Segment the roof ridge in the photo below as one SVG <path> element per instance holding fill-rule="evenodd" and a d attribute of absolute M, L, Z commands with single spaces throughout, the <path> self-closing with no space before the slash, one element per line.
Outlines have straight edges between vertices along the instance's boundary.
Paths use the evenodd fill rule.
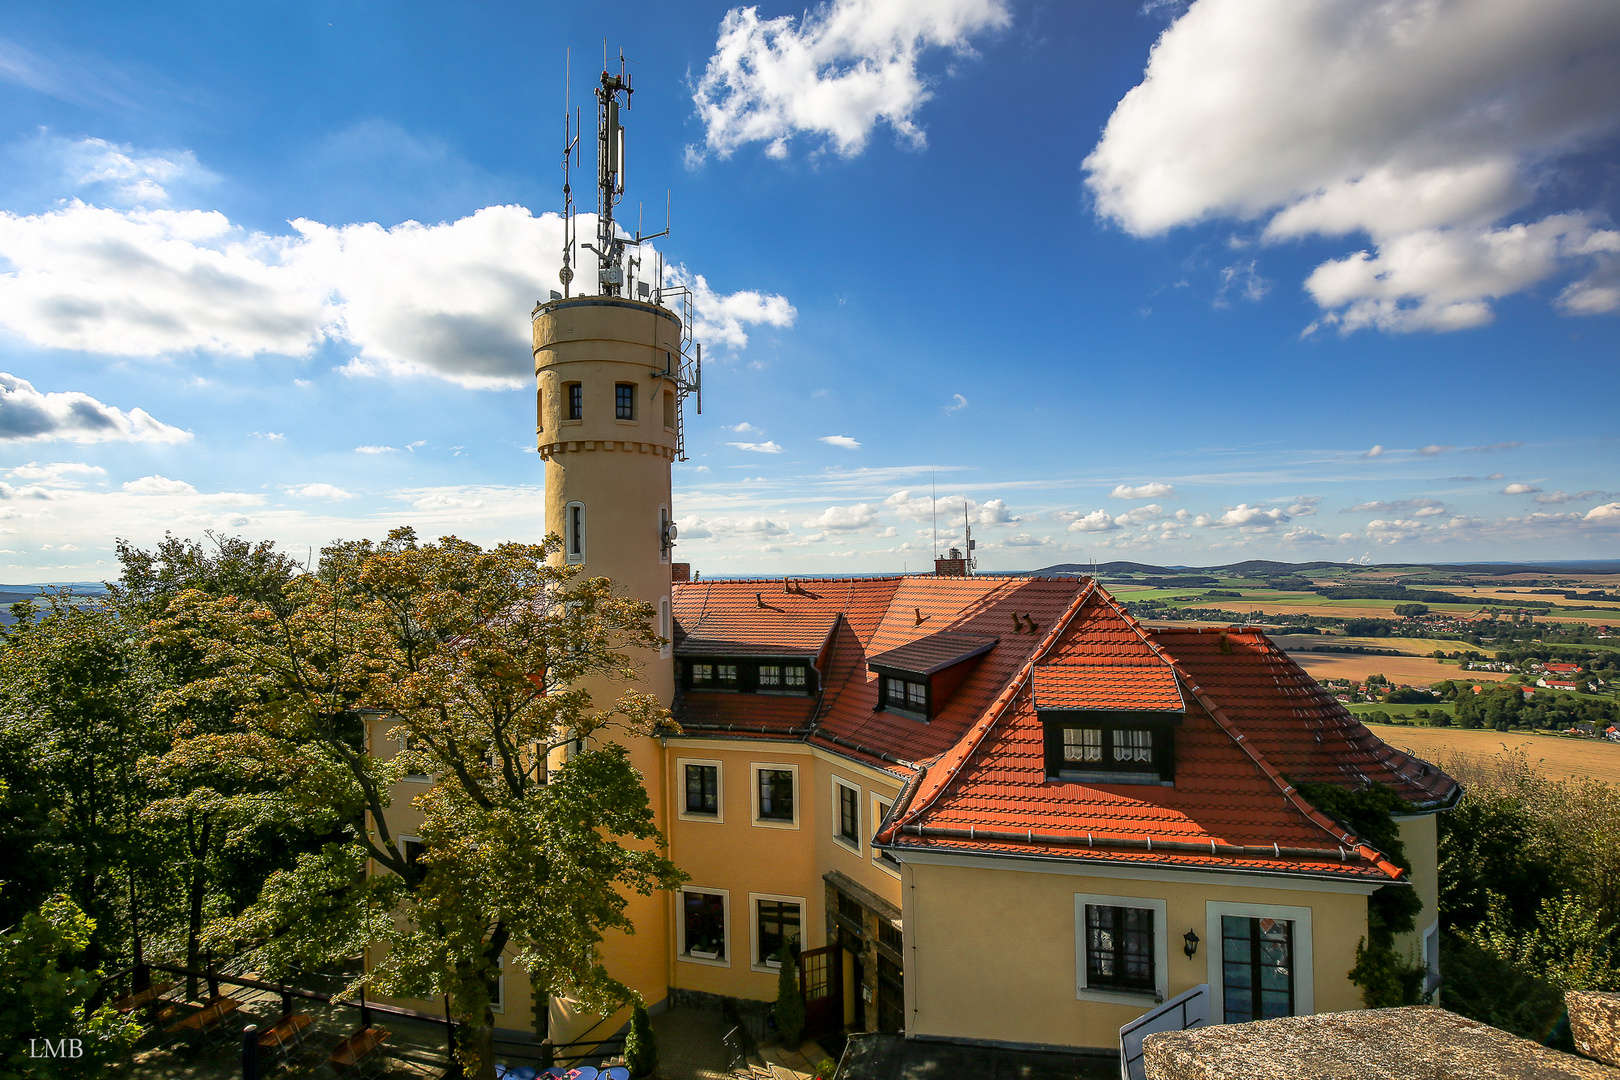
<path fill-rule="evenodd" d="M 1086 584 L 1061 616 L 1055 620 L 1044 639 L 1039 643 L 1023 666 L 986 710 L 984 716 L 949 750 L 939 755 L 933 764 L 946 766 L 943 776 L 939 777 L 921 805 L 914 804 L 905 814 L 905 820 L 910 820 L 930 808 L 951 784 L 1011 703 L 1016 699 L 1018 691 L 1028 681 L 1037 662 L 1043 658 L 1089 598 L 1101 590 L 1094 579 L 1086 579 Z M 904 824 L 898 815 L 879 838 L 885 842 Z"/>
<path fill-rule="evenodd" d="M 1123 615 L 1131 627 L 1153 651 L 1167 662 L 1209 715 L 1277 788 L 1289 804 L 1306 819 L 1339 841 L 1360 852 L 1363 857 L 1398 881 L 1406 872 L 1387 860 L 1382 853 L 1340 826 L 1301 795 L 1296 789 L 1247 738 L 1221 707 L 1209 696 L 1184 667 L 1154 642 L 1137 621 L 1108 597 L 1116 611 Z"/>

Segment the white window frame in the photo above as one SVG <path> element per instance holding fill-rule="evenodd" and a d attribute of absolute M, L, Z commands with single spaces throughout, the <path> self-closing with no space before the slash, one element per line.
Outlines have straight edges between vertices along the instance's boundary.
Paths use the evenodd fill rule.
<path fill-rule="evenodd" d="M 872 842 L 885 817 L 894 804 L 894 799 L 872 790 L 869 797 L 870 813 L 870 834 L 867 838 L 868 847 L 872 846 Z M 899 866 L 884 859 L 882 853 L 872 847 L 871 862 L 880 870 L 898 879 L 901 877 Z"/>
<path fill-rule="evenodd" d="M 504 1013 L 504 999 L 505 995 L 504 980 L 504 955 L 497 958 L 497 967 L 502 969 L 502 973 L 497 975 L 496 984 L 496 992 L 490 1003 L 491 1013 L 500 1014 Z"/>
<path fill-rule="evenodd" d="M 799 766 L 795 764 L 766 762 L 751 762 L 749 771 L 752 824 L 756 827 L 795 830 L 800 828 L 803 806 L 803 787 L 799 773 Z M 793 776 L 793 820 L 764 819 L 760 817 L 760 793 L 759 774 L 760 770 L 789 771 Z"/>
<path fill-rule="evenodd" d="M 588 525 L 584 502 L 575 500 L 565 504 L 563 526 L 565 563 L 572 565 L 583 564 L 586 560 L 586 543 L 588 535 Z M 579 534 L 577 539 L 574 534 L 574 511 L 577 507 L 579 514 Z M 577 545 L 578 551 L 574 550 Z"/>
<path fill-rule="evenodd" d="M 1078 893 L 1074 895 L 1074 916 L 1076 976 L 1075 980 L 1077 1000 L 1127 1004 L 1139 1006 L 1149 1002 L 1163 1002 L 1168 996 L 1168 934 L 1167 901 L 1155 898 Z M 1153 911 L 1155 989 L 1152 993 L 1122 991 L 1115 988 L 1088 988 L 1086 951 L 1088 940 L 1086 910 L 1087 905 L 1144 909 Z"/>
<path fill-rule="evenodd" d="M 859 785 L 835 774 L 831 776 L 832 805 L 831 810 L 832 838 L 838 846 L 859 857 L 863 839 L 870 839 L 869 833 L 864 827 L 861 789 Z M 842 819 L 840 794 L 841 790 L 853 790 L 855 798 L 857 839 L 852 843 L 841 833 Z"/>
<path fill-rule="evenodd" d="M 725 802 L 724 763 L 718 759 L 677 758 L 676 776 L 678 797 L 678 820 L 708 823 L 723 823 Z M 717 812 L 713 815 L 690 812 L 686 810 L 686 769 L 687 765 L 698 766 L 713 766 L 716 770 Z"/>
<path fill-rule="evenodd" d="M 1207 901 L 1206 906 L 1206 937 L 1203 945 L 1207 952 L 1207 980 L 1210 987 L 1210 1024 L 1224 1024 L 1224 994 L 1221 917 L 1228 915 L 1251 918 L 1269 918 L 1293 922 L 1291 942 L 1293 948 L 1294 982 L 1294 1015 L 1305 1016 L 1314 1014 L 1314 972 L 1312 952 L 1312 909 L 1308 907 Z"/>
<path fill-rule="evenodd" d="M 1422 956 L 1426 971 L 1423 987 L 1426 994 L 1434 994 L 1441 988 L 1443 980 L 1440 964 L 1439 941 L 1439 924 L 1437 919 L 1423 932 L 1421 940 Z M 1431 945 L 1433 949 L 1431 962 Z"/>
<path fill-rule="evenodd" d="M 751 971 L 776 974 L 780 969 L 780 964 L 771 960 L 759 961 L 759 918 L 758 905 L 760 901 L 771 901 L 797 904 L 800 911 L 800 949 L 804 949 L 808 918 L 806 898 L 787 895 L 749 892 L 748 896 L 750 917 L 749 934 L 750 949 L 749 954 Z"/>
<path fill-rule="evenodd" d="M 681 886 L 680 891 L 680 905 L 678 914 L 677 929 L 679 937 L 679 949 L 676 959 L 681 962 L 715 967 L 730 968 L 734 950 L 731 943 L 733 925 L 730 906 L 730 890 L 697 886 Z M 686 942 L 685 897 L 688 892 L 721 897 L 723 906 L 722 914 L 724 929 L 723 933 L 725 949 L 724 958 L 710 958 L 693 955 L 688 951 Z"/>
<path fill-rule="evenodd" d="M 670 659 L 672 655 L 673 636 L 672 613 L 672 604 L 670 596 L 660 598 L 658 608 L 658 626 L 657 631 L 660 637 L 664 639 L 664 644 L 660 646 L 659 653 L 660 659 Z"/>

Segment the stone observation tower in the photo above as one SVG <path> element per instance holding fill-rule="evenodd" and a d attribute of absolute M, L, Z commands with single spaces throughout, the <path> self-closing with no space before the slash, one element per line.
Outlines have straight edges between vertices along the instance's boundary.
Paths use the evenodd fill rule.
<path fill-rule="evenodd" d="M 672 521 L 671 463 L 683 454 L 682 407 L 687 394 L 698 390 L 700 348 L 690 340 L 691 300 L 688 290 L 663 288 L 660 256 L 653 256 L 643 277 L 640 244 L 669 233 L 620 235 L 613 212 L 624 193 L 625 132 L 620 119 L 633 91 L 622 72 L 603 71 L 597 96 L 598 205 L 595 242 L 577 246 L 572 194 L 567 177 L 580 138 L 570 128 L 564 156 L 565 234 L 561 289 L 532 311 L 536 383 L 536 441 L 545 465 L 545 528 L 563 539 L 559 561 L 582 565 L 591 576 L 610 577 L 617 592 L 653 604 L 659 636 L 671 638 L 672 551 L 677 533 Z M 627 942 L 609 937 L 603 957 L 616 976 L 654 1002 L 664 998 L 669 980 L 661 949 L 630 950 Z M 657 739 L 622 737 L 647 785 L 649 800 L 662 826 L 664 769 Z M 670 648 L 636 657 L 642 667 L 637 688 L 670 705 L 674 696 L 674 662 Z M 668 935 L 668 898 L 631 896 L 630 916 L 644 938 L 660 942 Z M 596 254 L 596 290 L 578 296 L 572 292 L 578 247 Z M 563 1000 L 552 1004 L 552 1031 L 560 1036 L 582 1025 Z M 599 708 L 609 704 L 625 687 L 605 682 L 589 687 Z"/>

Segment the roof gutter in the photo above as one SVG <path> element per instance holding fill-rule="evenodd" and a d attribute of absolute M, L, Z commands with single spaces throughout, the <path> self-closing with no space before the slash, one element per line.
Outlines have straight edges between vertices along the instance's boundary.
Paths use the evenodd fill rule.
<path fill-rule="evenodd" d="M 907 825 L 900 828 L 899 833 L 926 839 L 966 840 L 974 842 L 1012 843 L 1032 845 L 1040 844 L 1092 849 L 1158 851 L 1197 854 L 1238 859 L 1295 859 L 1378 865 L 1359 850 L 1340 845 L 1336 849 L 1226 844 L 1212 839 L 1206 843 L 1200 842 L 1155 840 L 1151 837 L 1097 837 L 1091 834 L 1040 831 L 945 827 Z"/>

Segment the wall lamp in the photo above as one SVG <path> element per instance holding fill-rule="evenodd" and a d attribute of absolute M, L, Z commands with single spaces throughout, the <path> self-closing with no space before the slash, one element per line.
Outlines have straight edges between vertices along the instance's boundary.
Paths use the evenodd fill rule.
<path fill-rule="evenodd" d="M 1183 936 L 1184 942 L 1184 951 L 1186 956 L 1190 959 L 1195 956 L 1200 940 L 1198 936 L 1193 930 L 1189 929 Z"/>

